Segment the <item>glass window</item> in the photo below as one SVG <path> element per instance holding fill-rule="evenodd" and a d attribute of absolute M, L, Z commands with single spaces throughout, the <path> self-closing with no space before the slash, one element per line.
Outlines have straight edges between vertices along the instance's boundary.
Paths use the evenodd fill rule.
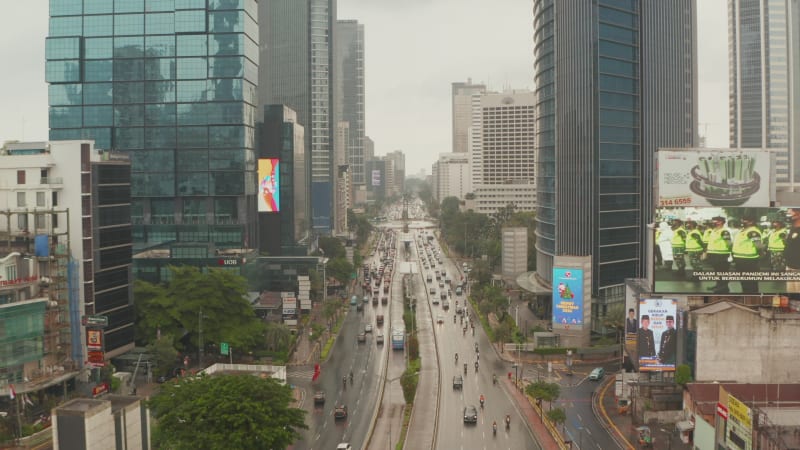
<path fill-rule="evenodd" d="M 82 102 L 81 98 L 82 84 L 50 84 L 48 87 L 48 98 L 50 106 L 63 106 L 80 105 Z"/>
<path fill-rule="evenodd" d="M 206 10 L 180 10 L 175 12 L 175 32 L 180 33 L 196 32 L 201 33 L 206 32 Z"/>
<path fill-rule="evenodd" d="M 616 91 L 630 93 L 638 93 L 638 82 L 635 78 L 621 77 L 601 74 L 599 77 L 599 86 L 601 90 L 612 91 Z"/>
<path fill-rule="evenodd" d="M 638 64 L 602 57 L 600 57 L 600 72 L 630 77 L 638 77 Z"/>
<path fill-rule="evenodd" d="M 115 81 L 136 81 L 144 79 L 144 59 L 126 59 L 124 60 L 116 60 L 114 66 L 114 74 L 113 76 Z M 115 98 L 117 93 L 115 85 Z"/>
<path fill-rule="evenodd" d="M 157 59 L 145 59 L 145 79 L 150 80 L 174 80 L 176 76 L 175 58 L 159 58 Z"/>
<path fill-rule="evenodd" d="M 129 37 L 118 37 L 114 38 L 114 58 L 142 58 L 144 55 L 144 40 L 142 36 L 131 36 Z"/>
<path fill-rule="evenodd" d="M 633 30 L 611 25 L 604 23 L 600 23 L 599 29 L 599 37 L 602 39 L 609 39 L 621 42 L 636 44 L 638 43 L 637 32 Z"/>
<path fill-rule="evenodd" d="M 80 59 L 80 39 L 76 37 L 67 37 L 65 38 L 47 38 L 45 42 L 46 44 L 46 60 L 71 59 Z"/>
<path fill-rule="evenodd" d="M 150 127 L 145 129 L 145 147 L 151 149 L 174 149 L 176 145 L 176 129 L 173 127 Z"/>
<path fill-rule="evenodd" d="M 600 163 L 600 176 L 613 176 L 617 177 L 630 176 L 637 176 L 639 172 L 638 168 L 640 163 L 637 161 L 602 160 L 601 160 Z"/>
<path fill-rule="evenodd" d="M 213 103 L 207 105 L 207 115 L 209 124 L 239 124 L 243 123 L 244 105 L 240 103 Z"/>
<path fill-rule="evenodd" d="M 209 55 L 242 55 L 244 48 L 243 42 L 245 39 L 244 35 L 240 33 L 236 33 L 234 34 L 214 34 L 208 35 L 208 39 Z"/>
<path fill-rule="evenodd" d="M 209 126 L 209 146 L 212 148 L 216 148 L 245 147 L 245 134 L 244 127 L 238 126 Z"/>
<path fill-rule="evenodd" d="M 140 35 L 144 34 L 144 14 L 116 14 L 114 24 L 114 32 L 116 36 L 133 35 Z"/>
<path fill-rule="evenodd" d="M 600 205 L 600 209 L 605 211 L 633 209 L 637 208 L 638 196 L 637 194 L 620 194 L 616 195 L 599 195 Z"/>
<path fill-rule="evenodd" d="M 178 148 L 207 148 L 208 144 L 208 140 L 207 127 L 182 127 L 178 129 Z"/>
<path fill-rule="evenodd" d="M 637 0 L 602 0 L 601 4 L 612 6 L 629 11 L 634 12 L 638 12 Z"/>
<path fill-rule="evenodd" d="M 170 57 L 175 56 L 175 38 L 174 34 L 169 36 L 146 36 L 145 40 L 146 44 L 146 57 Z"/>
<path fill-rule="evenodd" d="M 80 36 L 83 34 L 82 23 L 82 16 L 71 16 L 69 17 L 51 17 L 49 23 L 49 37 L 74 36 Z"/>
<path fill-rule="evenodd" d="M 177 101 L 182 102 L 204 102 L 207 100 L 206 95 L 206 80 L 200 81 L 177 81 Z"/>
<path fill-rule="evenodd" d="M 639 192 L 639 182 L 637 178 L 609 177 L 600 177 L 600 194 L 613 193 L 635 193 Z"/>
<path fill-rule="evenodd" d="M 97 15 L 95 16 L 84 16 L 85 28 L 84 36 L 113 36 L 113 15 Z"/>
<path fill-rule="evenodd" d="M 601 212 L 599 215 L 599 220 L 600 228 L 606 228 L 628 226 L 638 223 L 638 211 L 632 211 L 624 212 L 620 211 L 618 212 Z"/>
<path fill-rule="evenodd" d="M 87 38 L 84 40 L 85 52 L 85 59 L 107 59 L 113 57 L 113 39 L 109 37 L 105 37 L 101 38 Z"/>
<path fill-rule="evenodd" d="M 608 22 L 632 28 L 638 28 L 637 20 L 637 16 L 633 14 L 614 9 L 612 9 L 601 6 L 599 9 L 599 16 L 601 21 Z"/>
<path fill-rule="evenodd" d="M 244 11 L 238 10 L 232 10 L 226 11 L 209 12 L 209 32 L 215 33 L 234 32 L 244 32 Z"/>
<path fill-rule="evenodd" d="M 175 8 L 175 0 L 146 0 L 146 11 L 150 12 L 153 11 L 173 11 Z"/>
<path fill-rule="evenodd" d="M 25 207 L 26 205 L 26 193 L 24 192 L 17 192 L 17 206 L 20 207 Z"/>
<path fill-rule="evenodd" d="M 113 13 L 113 3 L 107 0 L 83 0 L 84 6 L 84 14 L 108 14 Z"/>
<path fill-rule="evenodd" d="M 207 63 L 205 58 L 179 58 L 177 61 L 177 79 L 205 79 L 207 76 Z"/>
<path fill-rule="evenodd" d="M 100 149 L 111 149 L 111 128 L 84 128 L 81 130 L 81 139 L 95 140 L 95 148 Z"/>
<path fill-rule="evenodd" d="M 149 81 L 145 83 L 145 103 L 156 103 L 175 102 L 176 96 L 176 90 L 175 81 Z"/>
<path fill-rule="evenodd" d="M 231 150 L 227 149 L 217 149 L 209 152 L 209 169 L 214 170 L 243 170 L 245 165 L 244 158 L 244 149 L 235 149 Z"/>
<path fill-rule="evenodd" d="M 206 104 L 202 103 L 193 103 L 189 104 L 177 104 L 177 121 L 178 125 L 206 125 L 207 123 Z"/>
<path fill-rule="evenodd" d="M 49 110 L 49 123 L 52 128 L 80 128 L 82 125 L 81 110 L 81 106 L 69 106 L 71 107 L 62 106 L 60 107 L 51 107 Z"/>
<path fill-rule="evenodd" d="M 176 104 L 161 104 L 159 105 L 145 105 L 145 124 L 149 126 L 175 124 L 176 122 Z"/>
<path fill-rule="evenodd" d="M 618 93 L 600 92 L 600 106 L 607 107 L 624 109 L 637 110 L 638 108 L 636 96 Z"/>
<path fill-rule="evenodd" d="M 174 13 L 171 12 L 167 13 L 152 13 L 146 15 L 146 27 L 145 25 L 146 34 L 150 35 L 161 34 L 174 34 Z"/>
<path fill-rule="evenodd" d="M 599 43 L 600 55 L 618 58 L 635 61 L 637 58 L 637 50 L 634 46 L 616 43 L 600 39 Z"/>
<path fill-rule="evenodd" d="M 114 143 L 116 148 L 122 150 L 126 150 L 139 149 L 143 148 L 144 141 L 143 138 L 143 128 L 138 128 L 116 127 L 114 130 Z"/>
<path fill-rule="evenodd" d="M 215 79 L 208 80 L 209 88 L 207 95 L 209 101 L 220 101 L 243 100 L 243 80 L 239 79 L 227 79 L 223 80 Z M 248 82 L 248 89 L 250 86 Z"/>
<path fill-rule="evenodd" d="M 113 99 L 112 94 L 112 83 L 86 83 L 83 85 L 84 97 L 84 104 L 111 104 Z"/>
<path fill-rule="evenodd" d="M 606 159 L 635 160 L 638 156 L 638 145 L 633 144 L 605 143 L 600 143 L 600 159 Z"/>
<path fill-rule="evenodd" d="M 181 196 L 209 195 L 208 182 L 208 172 L 200 172 L 198 173 L 177 173 L 177 194 Z"/>
<path fill-rule="evenodd" d="M 28 218 L 26 214 L 19 214 L 17 217 L 17 221 L 18 229 L 23 230 L 27 230 L 28 226 Z"/>
<path fill-rule="evenodd" d="M 214 201 L 214 212 L 216 220 L 223 219 L 234 219 L 238 218 L 237 199 L 235 198 L 215 198 Z"/>
<path fill-rule="evenodd" d="M 167 171 L 173 171 L 175 167 L 174 158 L 174 150 L 170 149 L 148 149 L 137 150 L 130 153 L 131 163 L 138 171 L 144 172 Z"/>
<path fill-rule="evenodd" d="M 207 49 L 206 44 L 208 39 L 205 34 L 186 34 L 177 36 L 177 56 L 207 56 Z"/>
<path fill-rule="evenodd" d="M 51 124 L 50 128 L 49 137 L 50 140 L 76 140 L 83 139 L 81 129 L 55 129 Z"/>
<path fill-rule="evenodd" d="M 175 0 L 175 9 L 204 9 L 206 6 L 206 0 Z"/>
<path fill-rule="evenodd" d="M 177 163 L 181 170 L 192 171 L 208 171 L 208 149 L 203 149 L 201 150 L 182 150 L 177 152 Z"/>
<path fill-rule="evenodd" d="M 636 129 L 623 127 L 601 126 L 600 129 L 600 142 L 610 142 L 633 143 L 637 142 L 637 134 Z"/>
<path fill-rule="evenodd" d="M 114 104 L 123 104 L 144 103 L 144 82 L 119 82 L 114 84 Z"/>
<path fill-rule="evenodd" d="M 114 9 L 116 13 L 142 12 L 144 11 L 144 0 L 114 0 Z"/>
<path fill-rule="evenodd" d="M 161 173 L 133 173 L 131 185 L 132 189 L 132 196 L 144 197 L 145 196 L 174 196 L 174 176 L 172 173 L 165 172 Z M 154 215 L 152 220 L 159 221 Z M 174 217 L 170 213 L 169 218 Z"/>
<path fill-rule="evenodd" d="M 92 61 L 84 61 L 84 73 L 85 81 L 89 82 L 98 81 L 112 81 L 113 76 L 112 61 L 108 60 L 96 60 Z"/>
<path fill-rule="evenodd" d="M 50 83 L 71 82 L 77 82 L 81 81 L 78 61 L 46 61 L 46 81 Z"/>
<path fill-rule="evenodd" d="M 638 113 L 630 111 L 625 111 L 604 109 L 600 108 L 600 125 L 625 126 L 629 126 L 633 127 L 638 126 Z"/>
<path fill-rule="evenodd" d="M 114 105 L 115 126 L 119 127 L 136 126 L 143 126 L 144 116 L 143 105 Z"/>
<path fill-rule="evenodd" d="M 90 127 L 113 126 L 113 110 L 111 106 L 86 106 L 83 111 L 84 115 L 83 124 L 84 127 Z"/>
<path fill-rule="evenodd" d="M 208 76 L 212 78 L 238 78 L 243 76 L 243 66 L 244 58 L 240 56 L 235 56 L 233 57 L 219 57 L 209 58 L 209 67 Z"/>
<path fill-rule="evenodd" d="M 244 178 L 242 173 L 234 172 L 213 172 L 210 174 L 211 182 L 212 195 L 244 195 Z"/>

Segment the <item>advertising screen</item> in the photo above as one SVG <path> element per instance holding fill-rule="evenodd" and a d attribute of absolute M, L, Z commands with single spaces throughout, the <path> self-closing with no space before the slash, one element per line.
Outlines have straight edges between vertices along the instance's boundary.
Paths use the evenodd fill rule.
<path fill-rule="evenodd" d="M 654 293 L 706 295 L 721 294 L 775 294 L 800 292 L 800 208 L 699 208 L 661 208 L 656 211 L 657 223 L 655 232 Z"/>
<path fill-rule="evenodd" d="M 372 186 L 376 187 L 381 185 L 381 174 L 380 170 L 372 170 L 372 179 L 371 177 L 372 182 Z"/>
<path fill-rule="evenodd" d="M 639 321 L 636 336 L 637 357 L 639 362 L 639 371 L 674 371 L 675 367 L 677 348 L 677 302 L 673 299 L 642 299 L 639 303 Z"/>
<path fill-rule="evenodd" d="M 259 212 L 276 212 L 280 211 L 280 184 L 279 159 L 274 158 L 258 159 L 258 178 L 259 182 L 258 209 Z"/>
<path fill-rule="evenodd" d="M 771 194 L 770 190 L 771 156 L 768 152 L 758 151 L 716 151 L 701 149 L 703 150 L 659 150 L 658 155 L 658 206 L 717 206 L 721 207 L 740 206 L 749 206 L 762 207 L 770 205 Z"/>
<path fill-rule="evenodd" d="M 553 268 L 553 324 L 583 326 L 583 270 L 570 268 Z"/>

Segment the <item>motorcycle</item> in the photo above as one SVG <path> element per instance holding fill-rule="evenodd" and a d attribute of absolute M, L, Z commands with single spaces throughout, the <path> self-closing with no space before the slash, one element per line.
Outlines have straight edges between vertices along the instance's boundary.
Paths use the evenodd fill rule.
<path fill-rule="evenodd" d="M 467 373 L 467 365 L 465 362 L 463 366 L 464 372 L 465 376 Z"/>
<path fill-rule="evenodd" d="M 483 396 L 481 396 L 480 401 L 479 399 L 481 409 L 485 408 L 484 407 L 485 400 Z"/>
<path fill-rule="evenodd" d="M 347 389 L 346 388 L 347 384 L 347 377 L 343 377 L 343 381 L 342 379 L 343 384 L 343 388 Z"/>
<path fill-rule="evenodd" d="M 505 419 L 506 426 L 506 430 L 509 430 L 510 428 L 510 415 L 507 415 Z"/>
<path fill-rule="evenodd" d="M 353 383 L 353 374 L 351 371 L 349 375 L 350 384 L 352 385 Z"/>
<path fill-rule="evenodd" d="M 457 352 L 455 355 L 455 361 L 456 365 L 458 363 L 458 359 L 459 359 Z"/>
<path fill-rule="evenodd" d="M 454 314 L 453 319 L 455 325 L 456 322 L 456 317 Z"/>
<path fill-rule="evenodd" d="M 475 365 L 475 370 L 476 374 L 478 372 L 479 364 L 476 360 Z"/>
<path fill-rule="evenodd" d="M 493 376 L 493 385 L 497 385 L 497 378 L 496 374 L 494 375 Z"/>
<path fill-rule="evenodd" d="M 496 421 L 494 421 L 492 426 L 493 430 L 493 435 L 496 436 L 497 430 L 497 426 Z"/>

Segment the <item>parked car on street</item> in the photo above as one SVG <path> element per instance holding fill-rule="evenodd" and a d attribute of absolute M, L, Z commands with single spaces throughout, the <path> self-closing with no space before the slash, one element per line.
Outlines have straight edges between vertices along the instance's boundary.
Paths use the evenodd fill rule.
<path fill-rule="evenodd" d="M 604 370 L 602 367 L 598 367 L 594 369 L 593 369 L 588 378 L 589 380 L 594 381 L 601 381 L 604 376 Z"/>

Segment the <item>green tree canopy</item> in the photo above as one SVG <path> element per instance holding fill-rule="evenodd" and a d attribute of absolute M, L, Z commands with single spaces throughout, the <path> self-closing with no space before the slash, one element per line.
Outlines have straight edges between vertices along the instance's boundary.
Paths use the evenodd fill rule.
<path fill-rule="evenodd" d="M 530 384 L 526 387 L 526 393 L 537 400 L 543 400 L 550 403 L 550 408 L 552 408 L 552 403 L 560 397 L 560 386 L 556 383 L 550 383 L 543 381 L 538 381 Z"/>
<path fill-rule="evenodd" d="M 340 257 L 328 261 L 326 269 L 326 274 L 344 285 L 349 281 L 354 269 L 353 265 L 344 258 Z"/>
<path fill-rule="evenodd" d="M 550 410 L 545 414 L 549 420 L 557 425 L 565 423 L 567 417 L 564 408 L 555 408 Z"/>
<path fill-rule="evenodd" d="M 319 247 L 323 252 L 326 257 L 333 259 L 338 258 L 342 258 L 346 257 L 346 252 L 342 241 L 337 238 L 333 237 L 319 237 L 318 241 Z"/>
<path fill-rule="evenodd" d="M 198 348 L 201 313 L 204 343 L 227 342 L 236 349 L 248 350 L 262 342 L 263 326 L 246 297 L 246 282 L 243 277 L 222 269 L 209 269 L 206 274 L 195 267 L 185 266 L 178 267 L 172 266 L 170 270 L 170 280 L 167 285 L 155 285 L 142 281 L 137 281 L 134 287 L 137 322 L 138 338 L 147 343 L 154 341 L 158 333 L 175 336 L 182 342 L 189 342 L 194 348 Z"/>
<path fill-rule="evenodd" d="M 155 375 L 159 376 L 168 374 L 175 366 L 179 353 L 175 347 L 174 338 L 170 335 L 162 335 L 160 339 L 155 340 L 147 346 L 147 351 L 154 355 L 156 364 Z"/>
<path fill-rule="evenodd" d="M 284 449 L 300 438 L 299 429 L 308 429 L 304 422 L 304 411 L 290 406 L 293 399 L 290 388 L 271 378 L 262 378 L 247 374 L 234 375 L 204 376 L 184 379 L 176 384 L 166 383 L 147 403 L 156 419 L 153 437 L 155 448 L 178 450 L 208 450 L 225 448 L 246 449 Z"/>

